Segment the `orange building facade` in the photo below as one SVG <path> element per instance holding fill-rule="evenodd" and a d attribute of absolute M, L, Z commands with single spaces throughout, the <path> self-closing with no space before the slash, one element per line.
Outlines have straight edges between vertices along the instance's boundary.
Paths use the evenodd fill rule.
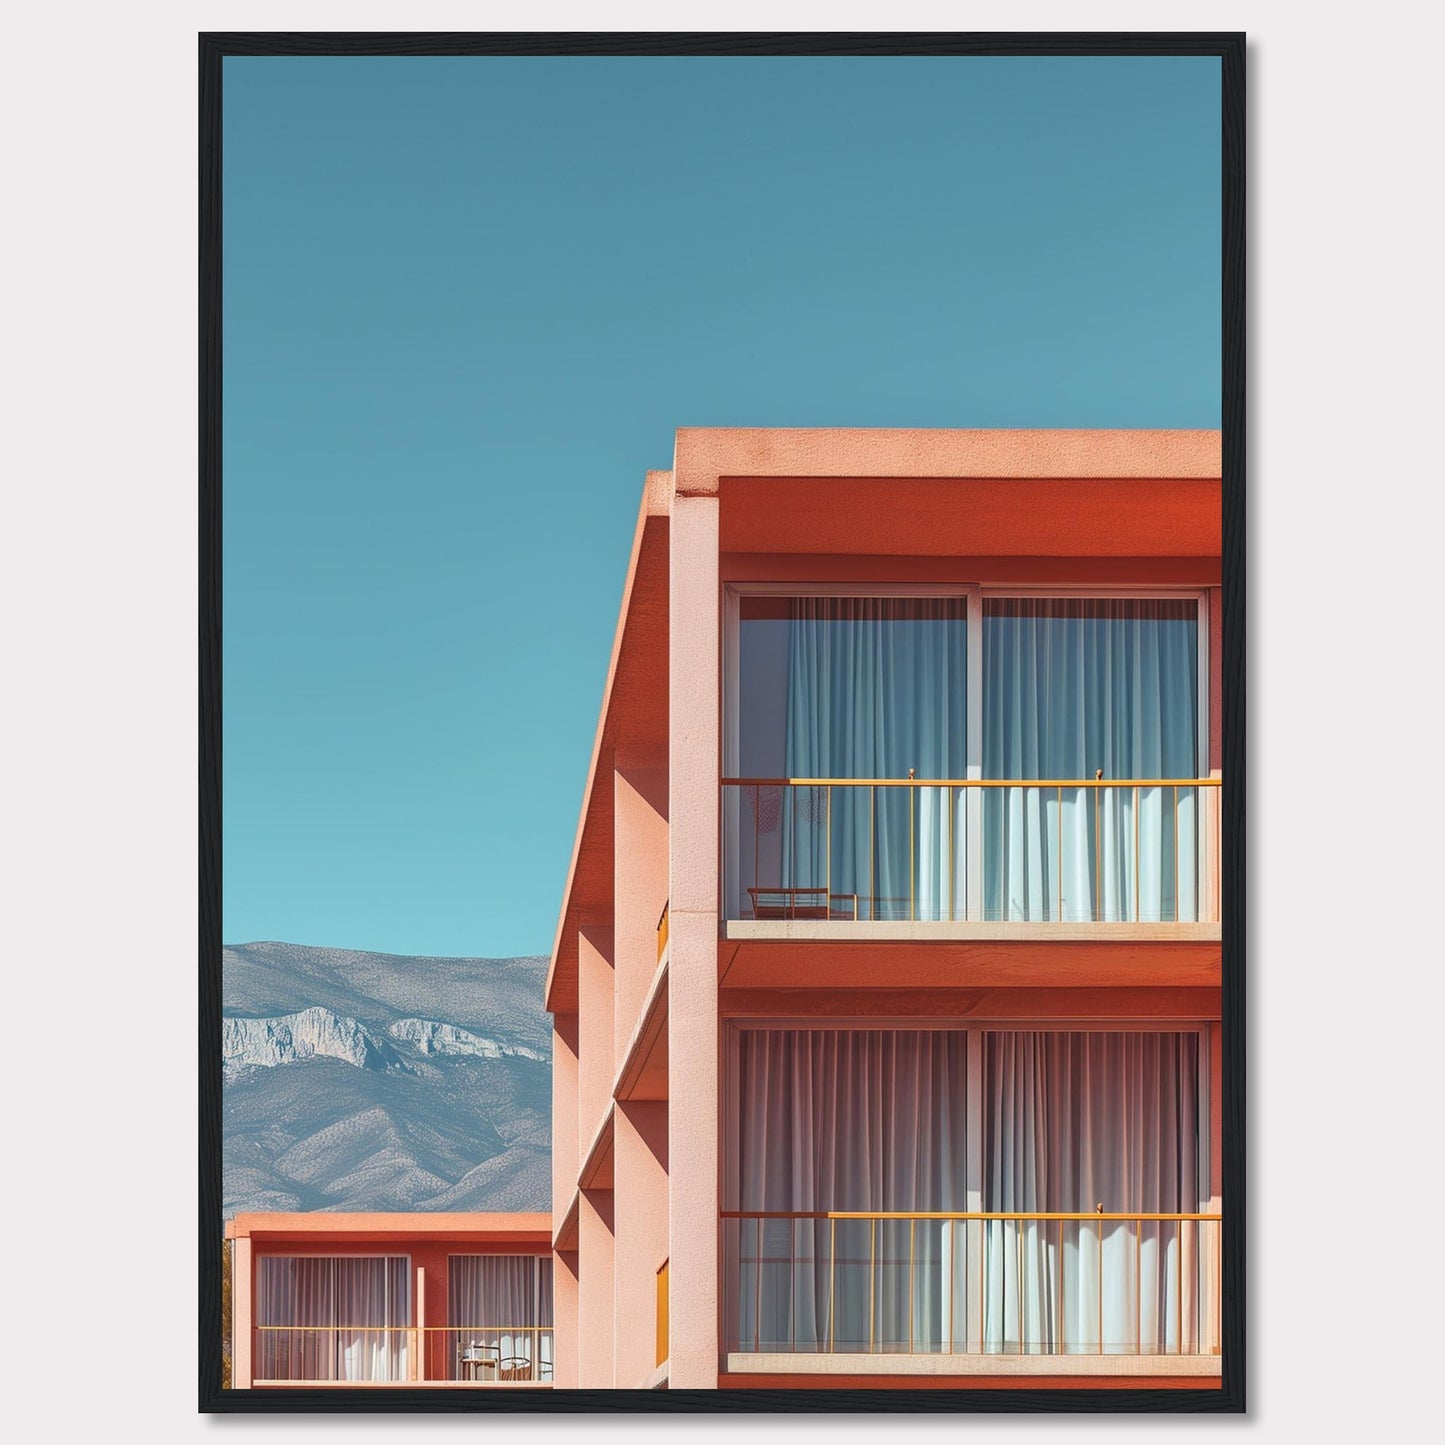
<path fill-rule="evenodd" d="M 1220 1064 L 1221 494 L 1218 432 L 681 430 L 671 470 L 648 474 L 545 994 L 554 1022 L 554 1385 L 579 1388 L 1217 1386 L 1220 1379 Z"/>
<path fill-rule="evenodd" d="M 356 1388 L 503 1386 L 546 1389 L 552 1378 L 551 1219 L 547 1214 L 344 1213 L 242 1213 L 225 1229 L 232 1270 L 232 1389 L 337 1386 Z"/>

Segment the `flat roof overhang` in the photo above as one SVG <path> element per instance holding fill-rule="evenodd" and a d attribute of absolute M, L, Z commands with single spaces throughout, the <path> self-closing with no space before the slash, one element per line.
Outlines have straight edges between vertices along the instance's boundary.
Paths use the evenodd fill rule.
<path fill-rule="evenodd" d="M 475 1212 L 349 1213 L 318 1211 L 305 1213 L 250 1213 L 237 1215 L 225 1225 L 226 1238 L 246 1238 L 265 1243 L 397 1243 L 432 1240 L 466 1243 L 504 1243 L 532 1245 L 544 1250 L 551 1246 L 552 1220 L 550 1213 L 487 1213 Z"/>
<path fill-rule="evenodd" d="M 667 471 L 648 472 L 638 517 L 587 778 L 544 991 L 544 1007 L 554 1015 L 577 1011 L 577 931 L 583 924 L 610 921 L 613 901 L 614 790 L 611 777 L 611 756 L 618 747 L 666 751 L 669 668 L 667 618 L 669 574 L 669 524 L 673 476 Z"/>

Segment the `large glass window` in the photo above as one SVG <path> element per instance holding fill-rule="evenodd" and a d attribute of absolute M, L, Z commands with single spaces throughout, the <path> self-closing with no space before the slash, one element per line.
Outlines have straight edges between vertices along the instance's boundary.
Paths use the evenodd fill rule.
<path fill-rule="evenodd" d="M 1199 607 L 1196 598 L 749 596 L 740 597 L 731 751 L 738 780 L 723 791 L 728 850 L 725 907 L 732 918 L 1121 922 L 1192 921 L 1201 917 Z M 970 606 L 981 643 L 970 656 Z"/>
<path fill-rule="evenodd" d="M 265 1380 L 405 1381 L 408 1377 L 408 1338 L 411 1319 L 409 1260 L 405 1257 L 262 1256 L 257 1262 L 255 1378 Z"/>
<path fill-rule="evenodd" d="M 754 1352 L 1200 1354 L 1209 1335 L 1208 1261 L 1218 1256 L 1218 1225 L 1198 1218 L 1205 1202 L 1204 1089 L 1197 1031 L 784 1028 L 740 1028 L 733 1060 L 730 1202 L 724 1221 L 729 1349 Z M 969 1094 L 969 1050 L 976 1050 L 981 1089 Z"/>

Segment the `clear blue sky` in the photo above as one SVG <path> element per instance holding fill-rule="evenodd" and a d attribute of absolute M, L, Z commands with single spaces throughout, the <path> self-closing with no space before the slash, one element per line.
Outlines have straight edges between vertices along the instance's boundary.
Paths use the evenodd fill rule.
<path fill-rule="evenodd" d="M 674 429 L 688 426 L 1213 427 L 1219 426 L 1219 61 L 1177 58 L 556 58 L 228 58 L 224 63 L 224 936 L 409 953 L 504 956 L 551 949 L 644 471 L 670 465 Z"/>

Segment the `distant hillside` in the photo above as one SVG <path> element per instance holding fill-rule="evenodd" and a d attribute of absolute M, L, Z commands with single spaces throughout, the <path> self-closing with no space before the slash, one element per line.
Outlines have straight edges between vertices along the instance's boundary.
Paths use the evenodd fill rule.
<path fill-rule="evenodd" d="M 550 1194 L 550 1021 L 541 1007 L 546 958 L 473 959 L 408 957 L 263 942 L 223 950 L 224 1190 L 226 1216 L 255 1210 L 546 1210 Z"/>

